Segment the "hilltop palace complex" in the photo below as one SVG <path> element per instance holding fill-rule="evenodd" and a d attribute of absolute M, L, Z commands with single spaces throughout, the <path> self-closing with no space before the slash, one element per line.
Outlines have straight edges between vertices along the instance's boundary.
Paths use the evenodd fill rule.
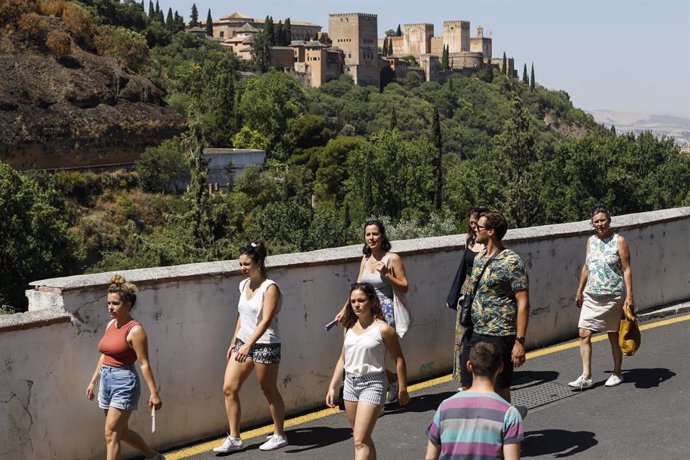
<path fill-rule="evenodd" d="M 492 39 L 484 34 L 482 27 L 478 27 L 475 38 L 470 36 L 470 22 L 461 20 L 443 21 L 443 36 L 434 36 L 434 25 L 426 23 L 406 24 L 402 27 L 402 36 L 378 38 L 377 15 L 361 13 L 329 14 L 328 33 L 322 32 L 319 25 L 306 22 L 291 22 L 290 46 L 271 46 L 271 65 L 292 74 L 306 86 L 316 87 L 343 74 L 351 75 L 355 84 L 380 86 L 382 71 L 395 72 L 396 78 L 403 78 L 410 72 L 416 72 L 427 81 L 442 81 L 452 72 L 470 73 L 489 65 L 497 66 L 506 73 L 515 74 L 512 58 L 504 60 L 492 58 Z M 228 51 L 245 60 L 252 59 L 251 52 L 255 37 L 263 28 L 264 20 L 256 19 L 236 12 L 213 21 L 213 37 L 206 36 L 205 28 L 196 27 L 186 30 L 190 33 L 216 41 Z M 441 70 L 443 48 L 447 48 L 449 69 Z M 384 46 L 384 40 L 388 43 L 386 57 L 379 52 Z"/>

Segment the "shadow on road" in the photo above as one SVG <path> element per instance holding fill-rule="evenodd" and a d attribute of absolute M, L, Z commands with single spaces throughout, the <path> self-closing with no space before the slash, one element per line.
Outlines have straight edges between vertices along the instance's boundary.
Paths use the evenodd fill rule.
<path fill-rule="evenodd" d="M 352 431 L 348 428 L 314 427 L 308 428 L 298 428 L 285 430 L 290 444 L 282 451 L 288 453 L 299 453 L 341 442 L 350 438 Z"/>
<path fill-rule="evenodd" d="M 664 368 L 643 368 L 641 369 L 632 369 L 623 371 L 623 375 L 624 383 L 634 383 L 636 388 L 647 389 L 660 386 L 659 384 L 677 375 L 668 369 Z"/>
<path fill-rule="evenodd" d="M 548 429 L 544 430 L 525 432 L 525 437 L 521 446 L 521 453 L 523 457 L 532 457 L 548 455 L 552 455 L 556 458 L 567 457 L 581 453 L 598 444 L 594 433 L 585 431 L 578 431 L 574 432 L 560 429 Z"/>
<path fill-rule="evenodd" d="M 443 400 L 457 393 L 450 390 L 450 392 L 443 392 L 439 393 L 422 395 L 411 398 L 407 406 L 401 407 L 396 404 L 398 403 L 390 404 L 386 404 L 384 413 L 381 416 L 402 412 L 420 412 L 435 411 Z"/>
<path fill-rule="evenodd" d="M 512 382 L 512 387 L 519 387 L 523 388 L 540 385 L 544 383 L 556 380 L 559 377 L 560 373 L 555 371 L 515 371 L 513 375 Z"/>

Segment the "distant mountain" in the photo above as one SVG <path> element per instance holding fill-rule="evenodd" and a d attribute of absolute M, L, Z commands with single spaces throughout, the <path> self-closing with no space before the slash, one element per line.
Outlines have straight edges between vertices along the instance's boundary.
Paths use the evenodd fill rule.
<path fill-rule="evenodd" d="M 686 150 L 690 148 L 690 119 L 682 117 L 652 114 L 637 112 L 624 112 L 609 110 L 594 110 L 589 112 L 597 123 L 603 124 L 608 127 L 615 126 L 617 134 L 632 132 L 637 134 L 646 131 L 652 131 L 656 136 L 661 137 L 663 136 L 675 138 L 677 144 Z"/>

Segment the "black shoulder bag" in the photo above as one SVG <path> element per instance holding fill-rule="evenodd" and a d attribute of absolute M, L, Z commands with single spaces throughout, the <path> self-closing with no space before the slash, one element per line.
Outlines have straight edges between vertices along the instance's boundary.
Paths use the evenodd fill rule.
<path fill-rule="evenodd" d="M 461 296 L 459 300 L 459 305 L 461 309 L 460 318 L 460 325 L 467 328 L 471 328 L 473 324 L 471 316 L 471 311 L 473 302 L 477 288 L 485 270 L 496 256 L 502 252 L 502 249 L 490 257 L 482 269 L 473 287 L 472 291 Z"/>

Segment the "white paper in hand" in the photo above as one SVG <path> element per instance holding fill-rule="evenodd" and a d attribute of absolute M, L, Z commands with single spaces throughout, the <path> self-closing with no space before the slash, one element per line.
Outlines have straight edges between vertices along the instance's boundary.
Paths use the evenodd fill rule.
<path fill-rule="evenodd" d="M 154 433 L 156 430 L 156 411 L 155 406 L 152 406 L 151 411 L 151 433 Z"/>

